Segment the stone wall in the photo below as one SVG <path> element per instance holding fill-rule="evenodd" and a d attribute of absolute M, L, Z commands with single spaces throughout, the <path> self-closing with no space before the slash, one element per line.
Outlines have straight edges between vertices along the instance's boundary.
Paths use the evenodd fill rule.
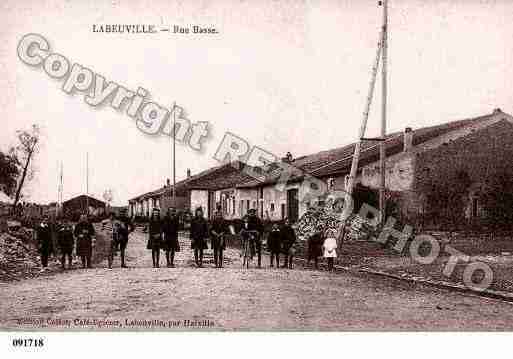
<path fill-rule="evenodd" d="M 505 120 L 491 125 L 486 128 L 476 130 L 461 138 L 447 141 L 438 147 L 417 154 L 417 167 L 415 173 L 414 190 L 418 198 L 423 198 L 424 211 L 431 217 L 435 216 L 448 219 L 448 217 L 459 218 L 459 222 L 467 222 L 472 216 L 481 217 L 486 217 L 486 212 L 483 207 L 483 201 L 485 197 L 489 197 L 498 177 L 503 176 L 511 179 L 513 175 L 513 165 L 511 161 L 513 157 L 513 124 Z M 472 198 L 477 198 L 482 201 L 474 203 L 475 209 L 471 211 Z M 439 191 L 444 192 L 437 197 Z"/>

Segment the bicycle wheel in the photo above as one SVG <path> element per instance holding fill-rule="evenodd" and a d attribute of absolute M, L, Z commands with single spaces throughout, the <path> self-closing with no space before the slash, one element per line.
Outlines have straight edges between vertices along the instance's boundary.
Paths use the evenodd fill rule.
<path fill-rule="evenodd" d="M 245 243 L 245 248 L 244 252 L 245 264 L 246 268 L 249 268 L 250 254 L 250 244 L 249 240 L 246 240 Z"/>
<path fill-rule="evenodd" d="M 241 251 L 242 257 L 242 267 L 243 269 L 246 263 L 246 242 L 247 242 L 244 238 L 242 241 Z"/>

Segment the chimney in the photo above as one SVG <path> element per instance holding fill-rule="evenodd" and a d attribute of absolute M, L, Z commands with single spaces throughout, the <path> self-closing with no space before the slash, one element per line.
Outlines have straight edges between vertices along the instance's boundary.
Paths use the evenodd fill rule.
<path fill-rule="evenodd" d="M 187 178 L 190 178 L 191 176 L 191 171 L 188 167 L 187 172 Z"/>
<path fill-rule="evenodd" d="M 294 160 L 293 159 L 291 152 L 287 152 L 285 156 L 285 157 L 282 158 L 282 162 L 286 163 L 290 163 Z"/>
<path fill-rule="evenodd" d="M 242 171 L 244 169 L 245 163 L 242 162 L 238 160 L 235 160 L 230 162 L 230 166 L 239 171 Z"/>
<path fill-rule="evenodd" d="M 408 152 L 412 149 L 413 145 L 413 132 L 411 127 L 406 127 L 404 131 L 404 152 Z"/>
<path fill-rule="evenodd" d="M 170 187 L 170 181 L 169 177 L 166 181 L 166 186 L 169 187 Z"/>

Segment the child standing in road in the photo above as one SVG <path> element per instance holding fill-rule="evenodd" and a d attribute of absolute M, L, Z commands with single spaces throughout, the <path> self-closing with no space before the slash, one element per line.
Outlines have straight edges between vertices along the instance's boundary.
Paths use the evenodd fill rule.
<path fill-rule="evenodd" d="M 328 266 L 328 271 L 333 271 L 334 260 L 337 256 L 336 250 L 337 246 L 336 235 L 336 231 L 332 229 L 328 229 L 325 234 L 326 238 L 323 245 L 323 254 L 324 258 L 327 258 Z"/>
<path fill-rule="evenodd" d="M 269 232 L 267 240 L 267 245 L 270 252 L 270 267 L 274 267 L 274 259 L 276 259 L 276 267 L 279 268 L 279 263 L 281 247 L 281 233 L 278 224 L 274 223 L 272 227 L 272 230 Z"/>

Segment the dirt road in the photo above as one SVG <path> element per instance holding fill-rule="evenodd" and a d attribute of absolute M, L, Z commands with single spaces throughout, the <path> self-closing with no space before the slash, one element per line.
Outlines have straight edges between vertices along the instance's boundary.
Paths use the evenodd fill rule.
<path fill-rule="evenodd" d="M 180 236 L 182 250 L 178 255 L 176 268 L 151 268 L 151 253 L 145 249 L 145 239 L 142 233 L 136 232 L 131 235 L 128 251 L 128 269 L 119 269 L 119 258 L 115 259 L 115 268 L 108 270 L 105 262 L 90 270 L 76 269 L 55 274 L 51 276 L 0 284 L 0 329 L 86 330 L 501 330 L 513 329 L 513 308 L 511 304 L 383 278 L 371 277 L 347 272 L 329 273 L 296 268 L 292 270 L 268 269 L 269 258 L 264 258 L 265 269 L 242 270 L 237 250 L 227 250 L 225 268 L 219 270 L 208 263 L 202 268 L 194 268 L 189 242 L 186 236 Z"/>

